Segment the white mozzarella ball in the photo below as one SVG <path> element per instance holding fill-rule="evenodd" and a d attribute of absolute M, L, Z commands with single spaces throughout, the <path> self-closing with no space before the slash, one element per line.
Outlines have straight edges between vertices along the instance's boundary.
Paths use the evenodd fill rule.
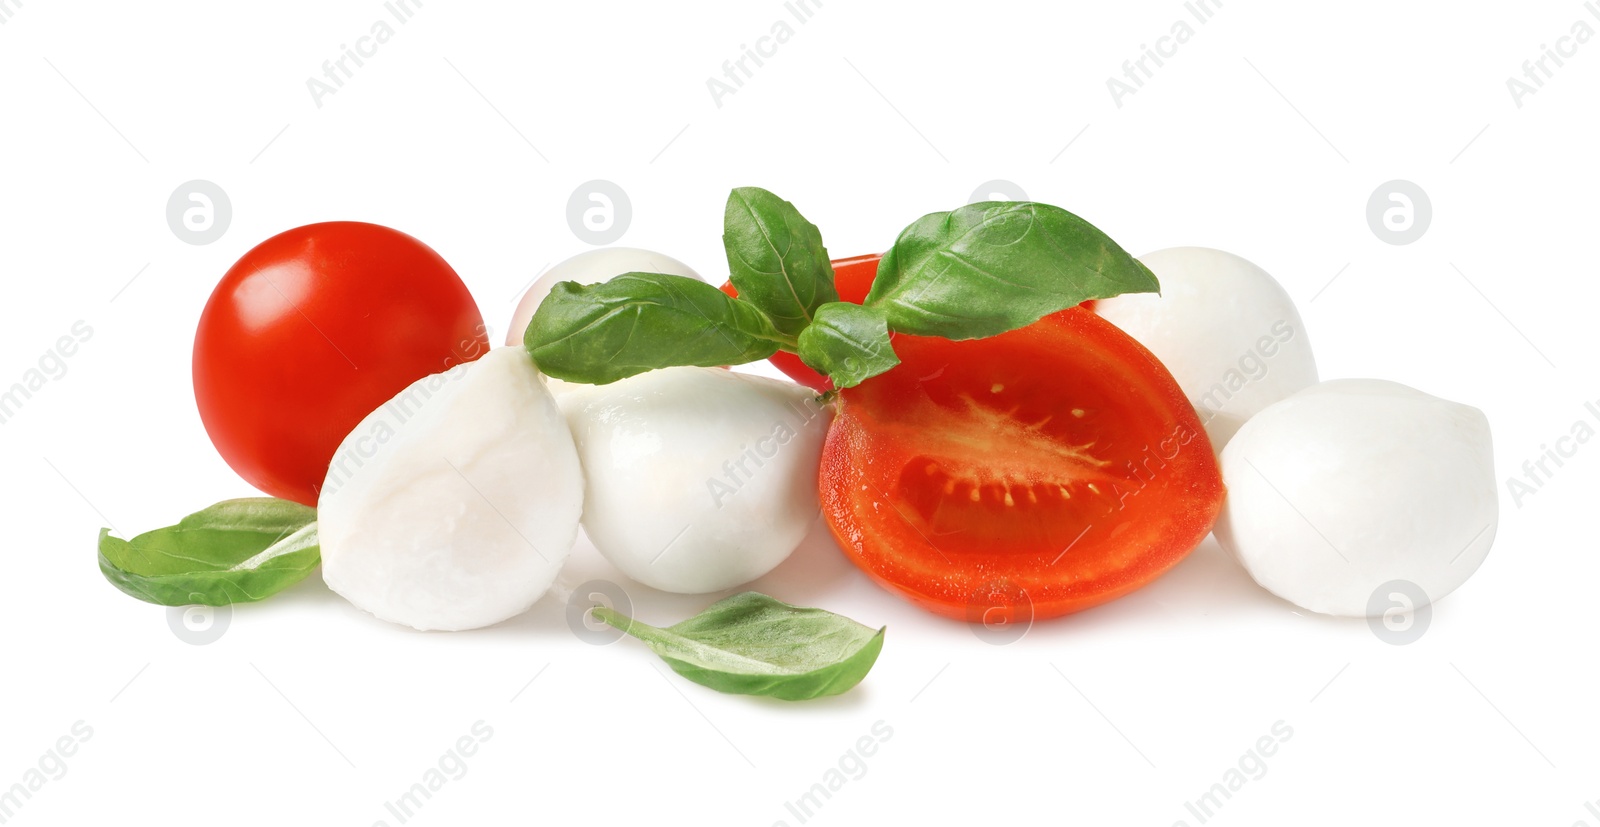
<path fill-rule="evenodd" d="M 608 560 L 629 577 L 654 588 L 677 593 L 708 593 L 743 584 L 773 570 L 799 545 L 819 512 L 817 481 L 821 447 L 832 412 L 816 404 L 814 392 L 794 384 L 715 368 L 677 367 L 647 372 L 609 385 L 576 388 L 558 398 L 577 444 L 587 482 L 583 520 L 585 533 Z"/>
<path fill-rule="evenodd" d="M 612 247 L 586 251 L 560 262 L 547 270 L 528 289 L 519 303 L 507 332 L 506 345 L 511 346 L 522 346 L 527 327 L 539 305 L 558 282 L 568 281 L 587 284 L 599 283 L 629 272 L 651 272 L 682 276 L 699 279 L 699 275 L 684 263 L 665 255 L 644 249 L 621 247 Z"/>
<path fill-rule="evenodd" d="M 1095 311 L 1143 344 L 1168 368 L 1198 412 L 1215 450 L 1220 451 L 1244 422 L 1269 405 L 1317 382 L 1318 376 L 1312 350 L 1301 319 L 1290 297 L 1271 275 L 1245 259 L 1223 251 L 1197 247 L 1175 247 L 1147 254 L 1140 259 L 1160 280 L 1161 294 L 1127 294 L 1096 302 Z"/>
<path fill-rule="evenodd" d="M 1248 421 L 1223 451 L 1220 463 L 1229 494 L 1213 533 L 1264 588 L 1305 609 L 1330 615 L 1363 616 L 1375 611 L 1373 596 L 1380 586 L 1401 580 L 1417 586 L 1425 598 L 1417 608 L 1453 592 L 1478 568 L 1490 550 L 1499 520 L 1489 424 L 1482 411 L 1387 381 L 1363 379 L 1326 381 L 1267 408 Z"/>
<path fill-rule="evenodd" d="M 582 508 L 583 477 L 569 429 L 527 353 L 521 347 L 494 349 L 479 360 L 418 381 L 366 418 L 346 439 L 336 454 L 319 501 L 319 526 L 324 578 L 331 589 L 381 619 L 425 630 L 461 630 L 491 625 L 526 611 L 551 585 L 575 541 Z"/>

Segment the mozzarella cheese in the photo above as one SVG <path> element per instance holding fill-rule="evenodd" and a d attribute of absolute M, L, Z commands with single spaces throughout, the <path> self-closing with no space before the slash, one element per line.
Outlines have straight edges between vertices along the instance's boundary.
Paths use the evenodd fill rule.
<path fill-rule="evenodd" d="M 1498 524 L 1498 507 L 1489 424 L 1480 409 L 1434 397 L 1395 382 L 1361 379 L 1323 382 L 1267 408 L 1247 422 L 1221 453 L 1222 471 L 1229 494 L 1213 533 L 1261 585 L 1292 603 L 1315 612 L 1345 616 L 1370 615 L 1378 587 L 1400 580 L 1417 586 L 1429 602 L 1440 599 L 1464 583 L 1488 555 Z"/>
<path fill-rule="evenodd" d="M 587 481 L 583 525 L 588 538 L 615 567 L 642 584 L 673 593 L 705 593 L 730 588 L 762 576 L 780 564 L 802 540 L 819 513 L 817 478 L 822 443 L 832 413 L 816 404 L 814 392 L 794 384 L 715 368 L 677 367 L 647 372 L 609 385 L 577 387 L 558 398 L 573 432 Z"/>
<path fill-rule="evenodd" d="M 331 589 L 378 618 L 424 630 L 463 630 L 495 624 L 525 611 L 549 589 L 575 541 L 582 507 L 583 478 L 570 431 L 527 353 L 521 347 L 495 349 L 479 360 L 418 381 L 369 416 L 345 439 L 334 459 L 318 505 L 324 579 Z"/>

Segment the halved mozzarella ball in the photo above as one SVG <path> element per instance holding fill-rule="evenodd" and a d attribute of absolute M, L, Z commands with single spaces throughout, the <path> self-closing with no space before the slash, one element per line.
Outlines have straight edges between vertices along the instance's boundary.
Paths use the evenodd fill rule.
<path fill-rule="evenodd" d="M 623 247 L 612 247 L 592 250 L 573 256 L 551 267 L 530 286 L 519 303 L 507 332 L 506 345 L 522 346 L 527 327 L 539 305 L 557 282 L 570 281 L 585 284 L 599 283 L 629 272 L 651 272 L 682 276 L 699 279 L 699 275 L 685 264 L 669 256 L 643 249 Z"/>
<path fill-rule="evenodd" d="M 1318 376 L 1312 350 L 1301 319 L 1290 297 L 1271 275 L 1245 259 L 1223 251 L 1197 247 L 1176 247 L 1149 253 L 1140 259 L 1160 280 L 1161 294 L 1130 294 L 1097 301 L 1095 311 L 1143 344 L 1169 369 L 1199 413 L 1215 450 L 1220 451 L 1247 419 L 1269 405 L 1317 382 Z"/>
<path fill-rule="evenodd" d="M 817 472 L 831 411 L 816 404 L 814 391 L 790 383 L 714 368 L 676 367 L 647 372 L 609 385 L 574 388 L 558 399 L 572 429 L 587 481 L 583 523 L 587 536 L 610 562 L 628 576 L 650 587 L 677 593 L 708 593 L 743 584 L 773 570 L 799 545 L 819 512 Z"/>
<path fill-rule="evenodd" d="M 564 419 L 527 353 L 520 347 L 494 349 L 479 360 L 420 380 L 367 417 L 345 440 L 332 462 L 318 506 L 324 579 L 332 590 L 379 618 L 423 630 L 463 630 L 495 624 L 525 611 L 549 589 L 574 543 L 582 509 L 583 478 L 574 444 Z"/>
<path fill-rule="evenodd" d="M 1424 597 L 1415 608 L 1448 595 L 1468 579 L 1489 553 L 1499 521 L 1489 422 L 1480 410 L 1384 380 L 1357 379 L 1323 382 L 1266 408 L 1244 425 L 1220 455 L 1228 496 L 1213 533 L 1263 587 L 1297 605 L 1322 614 L 1363 617 L 1388 602 L 1372 599 L 1379 587 L 1399 580 L 1416 586 Z"/>

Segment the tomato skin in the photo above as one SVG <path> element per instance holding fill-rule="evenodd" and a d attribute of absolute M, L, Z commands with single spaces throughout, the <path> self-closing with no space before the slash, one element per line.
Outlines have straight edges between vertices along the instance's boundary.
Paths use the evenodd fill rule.
<path fill-rule="evenodd" d="M 1075 613 L 1131 592 L 1173 567 L 1204 539 L 1219 514 L 1225 492 L 1215 457 L 1198 417 L 1174 379 L 1144 347 L 1085 308 L 1072 308 L 998 337 L 962 342 L 902 335 L 894 340 L 902 365 L 839 394 L 839 411 L 825 443 L 819 481 L 823 510 L 834 537 L 852 561 L 882 585 L 933 613 L 974 622 L 1016 621 Z"/>
<path fill-rule="evenodd" d="M 835 286 L 841 301 L 857 304 L 864 303 L 873 283 L 882 254 L 866 254 L 832 261 L 835 277 Z"/>
<path fill-rule="evenodd" d="M 477 306 L 457 274 L 436 252 L 409 235 L 378 225 L 355 222 L 332 222 L 304 226 L 276 235 L 247 252 L 222 278 L 202 313 L 195 340 L 193 374 L 196 399 L 204 426 L 223 459 L 244 479 L 267 494 L 312 506 L 339 444 L 363 418 L 417 380 L 489 352 L 487 332 Z"/>

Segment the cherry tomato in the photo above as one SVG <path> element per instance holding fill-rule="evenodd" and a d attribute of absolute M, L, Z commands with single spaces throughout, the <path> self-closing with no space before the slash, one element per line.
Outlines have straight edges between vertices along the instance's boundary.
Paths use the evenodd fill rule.
<path fill-rule="evenodd" d="M 1133 591 L 1171 568 L 1203 540 L 1218 515 L 1225 492 L 1214 453 L 1198 417 L 1173 377 L 1147 349 L 1086 308 L 1073 308 L 988 340 L 958 341 L 900 335 L 893 342 L 902 364 L 839 395 L 839 411 L 826 439 L 819 480 L 824 512 L 836 540 L 854 562 L 881 584 L 937 614 L 986 623 L 1053 617 L 1087 608 Z"/>
<path fill-rule="evenodd" d="M 270 495 L 312 506 L 338 445 L 363 418 L 418 379 L 484 355 L 490 348 L 480 312 L 459 276 L 436 252 L 409 235 L 375 224 L 334 222 L 304 226 L 276 235 L 246 253 L 225 275 L 207 303 L 199 324 L 193 356 L 194 386 L 202 422 L 221 455 L 245 480 Z"/>

